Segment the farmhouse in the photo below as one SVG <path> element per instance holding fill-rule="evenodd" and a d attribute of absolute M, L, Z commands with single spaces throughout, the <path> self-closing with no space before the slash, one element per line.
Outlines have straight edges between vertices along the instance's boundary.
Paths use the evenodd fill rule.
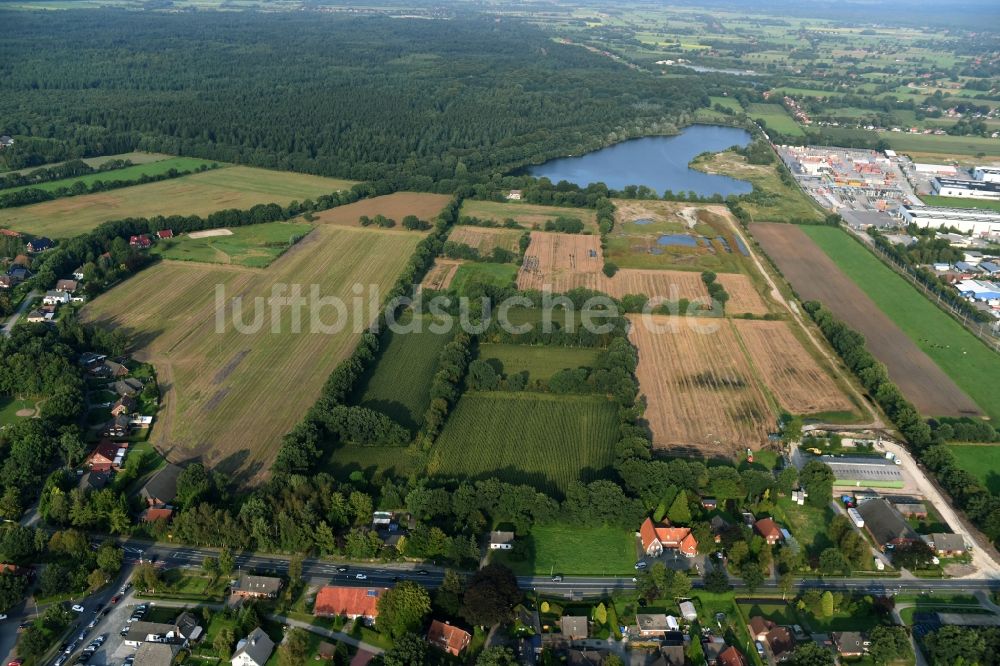
<path fill-rule="evenodd" d="M 100 442 L 88 456 L 84 462 L 84 466 L 88 468 L 93 472 L 106 472 L 112 470 L 117 470 L 120 466 L 128 445 L 124 445 L 105 439 Z"/>
<path fill-rule="evenodd" d="M 779 527 L 772 518 L 765 518 L 754 522 L 754 531 L 766 540 L 768 545 L 776 545 L 781 539 L 782 535 Z"/>
<path fill-rule="evenodd" d="M 881 498 L 868 501 L 856 507 L 864 520 L 864 527 L 882 550 L 906 543 L 918 542 L 919 537 L 900 513 L 894 509 L 886 499 Z"/>
<path fill-rule="evenodd" d="M 231 659 L 232 666 L 264 666 L 274 650 L 275 645 L 268 635 L 258 626 L 246 637 L 239 641 Z"/>
<path fill-rule="evenodd" d="M 378 615 L 377 601 L 388 588 L 380 587 L 375 588 L 336 586 L 325 586 L 318 591 L 313 612 L 316 617 L 336 617 L 341 616 L 351 619 L 361 618 L 367 623 L 374 621 Z"/>
<path fill-rule="evenodd" d="M 177 490 L 177 480 L 182 470 L 179 466 L 168 463 L 165 467 L 152 476 L 141 489 L 139 494 L 150 507 L 154 507 L 169 504 L 175 499 Z"/>
<path fill-rule="evenodd" d="M 514 538 L 514 533 L 506 531 L 493 531 L 490 533 L 489 544 L 489 550 L 509 550 L 513 548 Z"/>
<path fill-rule="evenodd" d="M 584 640 L 588 638 L 589 634 L 589 625 L 587 616 L 571 616 L 565 615 L 560 618 L 560 631 L 563 638 L 567 640 Z"/>
<path fill-rule="evenodd" d="M 643 523 L 638 534 L 642 542 L 643 551 L 650 557 L 659 557 L 665 549 L 676 549 L 687 557 L 694 557 L 697 553 L 698 544 L 689 527 L 672 527 L 668 524 L 656 525 L 648 517 Z"/>
<path fill-rule="evenodd" d="M 152 242 L 148 235 L 144 234 L 140 235 L 132 235 L 129 240 L 129 243 L 131 247 L 139 249 L 146 249 L 151 248 Z"/>
<path fill-rule="evenodd" d="M 159 230 L 156 234 L 158 239 L 169 239 L 174 237 L 173 231 L 170 229 L 163 230 Z"/>
<path fill-rule="evenodd" d="M 46 237 L 41 237 L 30 240 L 26 245 L 26 247 L 29 252 L 34 253 L 42 252 L 51 248 L 54 244 L 52 240 Z"/>
<path fill-rule="evenodd" d="M 282 581 L 280 578 L 243 574 L 231 585 L 231 596 L 241 598 L 267 598 L 272 599 L 276 597 L 282 586 Z"/>
<path fill-rule="evenodd" d="M 937 555 L 946 556 L 946 557 L 964 555 L 967 549 L 964 539 L 961 535 L 948 533 L 934 533 L 930 535 L 929 544 Z"/>
<path fill-rule="evenodd" d="M 471 640 L 471 635 L 466 631 L 454 626 L 449 623 L 433 620 L 428 631 L 427 639 L 430 644 L 456 657 L 468 646 Z"/>

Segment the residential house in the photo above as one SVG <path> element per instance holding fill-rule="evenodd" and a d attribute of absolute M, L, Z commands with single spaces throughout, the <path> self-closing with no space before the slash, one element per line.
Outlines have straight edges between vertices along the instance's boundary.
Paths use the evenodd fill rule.
<path fill-rule="evenodd" d="M 63 305 L 69 303 L 70 299 L 69 294 L 65 292 L 52 290 L 47 292 L 43 297 L 42 301 L 44 305 Z"/>
<path fill-rule="evenodd" d="M 39 309 L 36 309 L 28 313 L 26 320 L 29 323 L 42 323 L 52 320 L 52 314 Z"/>
<path fill-rule="evenodd" d="M 707 639 L 702 641 L 702 647 L 706 662 L 709 666 L 713 666 L 718 663 L 719 656 L 725 651 L 727 647 L 723 638 L 716 636 L 711 636 Z"/>
<path fill-rule="evenodd" d="M 107 472 L 111 470 L 117 470 L 120 464 L 115 464 L 120 450 L 127 449 L 127 444 L 123 447 L 121 444 L 113 442 L 107 439 L 102 439 L 84 461 L 84 466 L 90 469 L 91 472 Z"/>
<path fill-rule="evenodd" d="M 383 528 L 388 528 L 392 523 L 393 516 L 392 512 L 386 511 L 374 511 L 373 516 L 372 525 L 374 529 Z"/>
<path fill-rule="evenodd" d="M 764 518 L 754 522 L 754 531 L 765 539 L 768 545 L 775 545 L 780 541 L 782 536 L 780 528 L 772 518 Z"/>
<path fill-rule="evenodd" d="M 78 488 L 85 491 L 93 491 L 100 490 L 107 486 L 111 479 L 111 471 L 100 472 L 88 471 L 81 476 L 78 484 Z"/>
<path fill-rule="evenodd" d="M 133 656 L 133 666 L 171 666 L 174 660 L 181 649 L 181 645 L 161 643 L 146 642 L 141 644 Z"/>
<path fill-rule="evenodd" d="M 7 135 L 2 135 L 4 136 L 0 136 L 0 148 L 6 148 L 11 146 L 16 142 L 11 136 Z"/>
<path fill-rule="evenodd" d="M 653 613 L 649 614 L 636 614 L 636 622 L 640 636 L 646 637 L 657 636 L 661 636 L 671 629 L 668 623 L 666 614 L 662 613 Z"/>
<path fill-rule="evenodd" d="M 149 507 L 140 514 L 140 518 L 141 522 L 149 523 L 159 521 L 170 521 L 174 512 L 173 508 L 167 507 Z"/>
<path fill-rule="evenodd" d="M 91 369 L 91 373 L 99 376 L 116 377 L 123 377 L 129 374 L 129 369 L 124 365 L 117 362 L 105 359 L 103 364 L 95 366 Z"/>
<path fill-rule="evenodd" d="M 449 623 L 433 620 L 428 631 L 427 639 L 430 644 L 442 650 L 447 653 L 457 657 L 470 643 L 472 637 L 470 633 Z"/>
<path fill-rule="evenodd" d="M 948 533 L 934 533 L 930 535 L 929 544 L 937 555 L 947 557 L 964 555 L 967 550 L 964 538 L 961 535 Z"/>
<path fill-rule="evenodd" d="M 566 666 L 601 666 L 610 652 L 606 650 L 599 650 L 585 649 L 581 650 L 575 649 L 570 649 L 565 652 Z"/>
<path fill-rule="evenodd" d="M 320 642 L 316 650 L 316 657 L 320 660 L 332 661 L 336 656 L 337 646 L 326 641 L 320 641 Z"/>
<path fill-rule="evenodd" d="M 750 633 L 754 640 L 760 641 L 764 640 L 768 632 L 776 626 L 776 623 L 760 616 L 754 616 L 750 618 L 749 626 Z"/>
<path fill-rule="evenodd" d="M 503 531 L 491 531 L 489 537 L 489 550 L 509 550 L 513 548 L 514 538 L 515 536 L 513 532 Z"/>
<path fill-rule="evenodd" d="M 74 270 L 72 274 L 73 279 L 79 281 L 84 281 L 84 270 L 82 266 Z"/>
<path fill-rule="evenodd" d="M 523 194 L 521 190 L 511 190 L 506 194 L 506 199 L 509 200 L 518 201 L 522 199 Z"/>
<path fill-rule="evenodd" d="M 778 661 L 783 661 L 789 658 L 794 650 L 795 646 L 795 641 L 791 632 L 787 627 L 779 626 L 775 626 L 766 633 L 764 642 L 768 645 L 775 660 Z"/>
<path fill-rule="evenodd" d="M 15 284 L 21 283 L 29 277 L 29 272 L 27 268 L 19 265 L 15 265 L 8 269 L 7 274 L 11 277 Z"/>
<path fill-rule="evenodd" d="M 30 240 L 26 245 L 26 247 L 29 252 L 34 253 L 42 252 L 51 248 L 54 244 L 52 240 L 46 237 L 41 237 Z"/>
<path fill-rule="evenodd" d="M 377 603 L 379 598 L 389 588 L 379 587 L 324 586 L 317 594 L 313 612 L 316 617 L 336 617 L 341 616 L 351 619 L 361 618 L 367 623 L 371 623 L 376 619 L 378 614 Z"/>
<path fill-rule="evenodd" d="M 114 416 L 118 416 L 124 414 L 131 414 L 134 410 L 136 406 L 136 402 L 134 398 L 125 394 L 119 398 L 114 404 L 111 409 L 111 414 Z"/>
<path fill-rule="evenodd" d="M 859 632 L 831 632 L 830 637 L 837 652 L 841 657 L 861 657 L 867 650 L 866 646 L 870 643 L 865 638 L 863 634 Z"/>
<path fill-rule="evenodd" d="M 565 615 L 560 618 L 560 630 L 562 637 L 568 640 L 586 640 L 589 636 L 589 624 L 587 616 L 573 616 Z"/>
<path fill-rule="evenodd" d="M 679 631 L 671 631 L 664 635 L 661 641 L 659 657 L 653 662 L 653 666 L 685 666 L 687 662 L 685 656 L 685 637 L 683 633 Z"/>
<path fill-rule="evenodd" d="M 112 418 L 105 426 L 102 435 L 113 439 L 126 439 L 130 432 L 130 418 L 126 415 L 120 415 Z"/>
<path fill-rule="evenodd" d="M 721 652 L 718 656 L 715 662 L 716 666 L 747 666 L 747 663 L 742 653 L 734 647 L 730 646 Z"/>
<path fill-rule="evenodd" d="M 130 246 L 137 249 L 146 249 L 151 248 L 152 242 L 148 235 L 143 234 L 141 235 L 132 235 L 129 240 Z"/>
<path fill-rule="evenodd" d="M 59 291 L 70 293 L 75 292 L 78 288 L 78 282 L 75 280 L 65 279 L 61 279 L 57 281 L 55 288 L 58 292 Z"/>
<path fill-rule="evenodd" d="M 158 239 L 169 239 L 174 237 L 174 234 L 171 228 L 157 231 L 156 235 Z"/>
<path fill-rule="evenodd" d="M 144 388 L 144 384 L 139 380 L 132 378 L 126 378 L 122 380 L 115 381 L 112 388 L 120 396 L 128 396 L 133 398 L 139 395 Z"/>
<path fill-rule="evenodd" d="M 709 522 L 709 523 L 714 542 L 718 544 L 722 542 L 722 536 L 731 526 L 729 522 L 720 515 L 714 515 Z"/>
<path fill-rule="evenodd" d="M 177 488 L 177 480 L 182 470 L 178 465 L 168 464 L 152 476 L 140 490 L 140 495 L 150 507 L 156 507 L 172 503 L 176 496 Z"/>
<path fill-rule="evenodd" d="M 183 646 L 187 642 L 180 633 L 176 624 L 170 623 L 159 623 L 138 621 L 128 626 L 128 632 L 124 638 L 124 645 L 137 648 L 144 643 L 159 643 Z"/>
<path fill-rule="evenodd" d="M 264 666 L 274 650 L 275 645 L 268 635 L 258 626 L 245 638 L 241 639 L 238 643 L 231 659 L 232 666 Z"/>
<path fill-rule="evenodd" d="M 681 616 L 687 621 L 692 622 L 697 620 L 697 612 L 694 604 L 690 601 L 682 601 L 679 605 Z"/>
<path fill-rule="evenodd" d="M 894 546 L 917 541 L 919 537 L 906 520 L 885 498 L 870 500 L 859 505 L 857 510 L 864 520 L 864 527 L 882 550 L 894 548 Z"/>
<path fill-rule="evenodd" d="M 282 586 L 282 582 L 281 578 L 243 574 L 231 585 L 230 589 L 232 597 L 247 598 L 264 598 L 271 599 L 276 598 Z"/>
<path fill-rule="evenodd" d="M 697 553 L 697 542 L 689 527 L 673 527 L 668 524 L 655 525 L 648 516 L 641 526 L 639 533 L 643 550 L 649 557 L 659 557 L 665 549 L 675 549 L 687 557 L 694 557 Z"/>

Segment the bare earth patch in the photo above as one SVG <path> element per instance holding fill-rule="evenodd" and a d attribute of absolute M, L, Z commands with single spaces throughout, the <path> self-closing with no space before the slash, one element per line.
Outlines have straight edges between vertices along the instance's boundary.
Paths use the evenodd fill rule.
<path fill-rule="evenodd" d="M 424 288 L 434 290 L 445 290 L 449 288 L 462 261 L 441 258 L 437 258 L 434 264 L 428 272 L 420 285 Z"/>
<path fill-rule="evenodd" d="M 228 229 L 211 229 L 200 231 L 192 232 L 188 234 L 189 237 L 195 239 L 220 236 L 230 236 L 234 233 Z"/>

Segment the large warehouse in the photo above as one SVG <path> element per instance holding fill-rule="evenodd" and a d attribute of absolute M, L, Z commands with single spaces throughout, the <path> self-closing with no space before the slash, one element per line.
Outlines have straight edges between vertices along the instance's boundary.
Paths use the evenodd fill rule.
<path fill-rule="evenodd" d="M 1000 183 L 996 182 L 976 180 L 964 180 L 940 177 L 935 177 L 932 186 L 935 195 L 946 197 L 955 197 L 990 200 L 1000 200 Z"/>
<path fill-rule="evenodd" d="M 991 233 L 1000 233 L 1000 212 L 986 210 L 923 206 L 902 205 L 898 210 L 898 214 L 905 224 L 915 223 L 920 227 L 938 228 L 942 226 L 954 227 L 963 233 L 972 233 L 976 235 L 985 235 Z"/>
<path fill-rule="evenodd" d="M 821 461 L 829 466 L 835 475 L 835 486 L 843 487 L 847 486 L 856 487 L 903 488 L 904 483 L 900 468 L 888 459 L 875 457 L 844 457 L 822 456 Z"/>

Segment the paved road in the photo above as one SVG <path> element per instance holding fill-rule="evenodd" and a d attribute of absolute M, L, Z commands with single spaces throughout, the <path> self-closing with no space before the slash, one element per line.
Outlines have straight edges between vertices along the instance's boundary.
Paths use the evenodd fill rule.
<path fill-rule="evenodd" d="M 9 336 L 14 325 L 18 320 L 31 305 L 31 304 L 41 293 L 33 289 L 24 299 L 15 313 L 8 318 L 2 327 L 2 334 L 5 336 Z"/>

